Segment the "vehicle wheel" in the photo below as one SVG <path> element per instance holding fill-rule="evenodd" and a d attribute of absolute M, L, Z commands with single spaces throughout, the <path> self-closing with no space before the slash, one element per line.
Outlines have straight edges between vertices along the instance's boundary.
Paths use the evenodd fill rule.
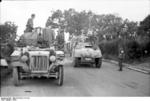
<path fill-rule="evenodd" d="M 58 76 L 59 74 L 58 79 L 58 85 L 61 86 L 63 85 L 63 77 L 64 75 L 63 66 L 59 66 L 58 69 Z"/>
<path fill-rule="evenodd" d="M 96 58 L 95 62 L 96 68 L 101 68 L 102 63 L 102 59 L 100 58 Z"/>
<path fill-rule="evenodd" d="M 74 67 L 78 67 L 79 63 L 78 65 L 78 58 L 74 58 L 73 64 L 74 62 L 73 66 L 74 64 Z"/>
<path fill-rule="evenodd" d="M 19 74 L 19 72 L 17 67 L 14 67 L 13 70 L 13 81 L 15 86 L 19 86 L 20 82 L 19 77 L 20 79 Z"/>

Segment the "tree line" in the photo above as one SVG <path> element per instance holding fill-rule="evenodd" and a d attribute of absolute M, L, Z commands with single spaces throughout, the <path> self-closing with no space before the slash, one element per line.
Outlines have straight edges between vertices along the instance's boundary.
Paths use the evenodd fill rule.
<path fill-rule="evenodd" d="M 58 28 L 62 29 L 65 31 L 70 33 L 70 35 L 81 35 L 81 33 L 86 35 L 90 29 L 91 30 L 95 33 L 94 34 L 98 39 L 98 44 L 100 47 L 103 53 L 104 54 L 108 55 L 112 55 L 112 54 L 117 56 L 118 50 L 117 50 L 120 43 L 124 47 L 126 54 L 126 59 L 135 59 L 147 56 L 150 56 L 150 15 L 147 16 L 143 21 L 139 22 L 129 21 L 128 19 L 124 19 L 119 16 L 115 14 L 97 14 L 91 11 L 88 11 L 84 10 L 79 12 L 74 9 L 69 9 L 63 11 L 59 10 L 53 11 L 52 12 L 51 16 L 49 16 L 45 24 L 45 27 Z M 1 33 L 0 38 L 1 43 L 1 47 L 3 43 L 11 43 L 15 42 L 17 29 L 17 25 L 16 25 L 10 21 L 0 25 Z"/>
<path fill-rule="evenodd" d="M 124 19 L 115 14 L 97 14 L 91 11 L 86 11 L 84 10 L 79 12 L 74 9 L 70 9 L 62 11 L 60 10 L 53 11 L 51 16 L 49 16 L 45 25 L 47 27 L 51 26 L 53 28 L 60 28 L 65 30 L 65 31 L 70 33 L 70 35 L 81 35 L 81 33 L 86 35 L 90 29 L 91 29 L 98 39 L 98 44 L 100 47 L 104 55 L 108 56 L 109 55 L 115 55 L 115 57 L 117 57 L 118 51 L 118 47 L 122 46 L 124 48 L 126 55 L 126 60 L 129 60 L 140 59 L 144 57 L 148 57 L 150 54 L 150 15 L 149 15 L 144 19 L 140 22 L 130 21 L 128 19 Z"/>

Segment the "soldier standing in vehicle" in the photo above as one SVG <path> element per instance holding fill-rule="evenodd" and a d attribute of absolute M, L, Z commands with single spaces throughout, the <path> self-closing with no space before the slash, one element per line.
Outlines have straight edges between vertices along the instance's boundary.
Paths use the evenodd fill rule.
<path fill-rule="evenodd" d="M 27 22 L 26 29 L 25 31 L 28 32 L 32 32 L 33 28 L 34 30 L 33 25 L 33 21 L 35 17 L 35 14 L 33 14 L 32 13 L 31 18 L 29 18 Z"/>
<path fill-rule="evenodd" d="M 37 37 L 37 44 L 40 48 L 41 46 L 42 48 L 43 42 L 44 41 L 41 33 L 39 33 L 39 35 Z"/>
<path fill-rule="evenodd" d="M 57 46 L 58 50 L 63 50 L 64 52 L 64 46 L 65 42 L 64 37 L 64 30 L 62 29 L 60 29 L 57 36 L 56 37 Z"/>
<path fill-rule="evenodd" d="M 125 55 L 123 47 L 119 47 L 118 62 L 119 68 L 118 72 L 119 71 L 122 71 L 123 69 L 123 63 L 122 65 L 123 61 Z"/>

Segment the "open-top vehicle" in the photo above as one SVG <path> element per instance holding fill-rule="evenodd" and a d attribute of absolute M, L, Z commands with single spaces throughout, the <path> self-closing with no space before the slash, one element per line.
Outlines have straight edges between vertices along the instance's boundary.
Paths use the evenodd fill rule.
<path fill-rule="evenodd" d="M 26 47 L 17 47 L 14 52 L 13 52 L 11 56 L 12 57 L 11 61 L 12 60 L 11 64 L 13 68 L 13 75 L 14 85 L 19 85 L 23 77 L 43 77 L 52 78 L 50 77 L 56 78 L 57 81 L 60 86 L 63 84 L 63 77 L 64 73 L 63 66 L 64 53 L 63 51 L 55 50 L 55 48 L 50 47 L 44 48 L 32 46 L 28 46 Z"/>

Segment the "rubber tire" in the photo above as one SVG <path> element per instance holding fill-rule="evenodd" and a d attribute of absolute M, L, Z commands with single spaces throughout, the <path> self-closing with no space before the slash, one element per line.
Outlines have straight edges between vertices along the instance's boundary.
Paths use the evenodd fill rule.
<path fill-rule="evenodd" d="M 99 57 L 98 64 L 97 63 L 96 68 L 101 68 L 102 63 L 102 59 L 100 58 Z M 96 64 L 96 63 L 95 62 L 95 64 Z"/>
<path fill-rule="evenodd" d="M 59 66 L 58 69 L 59 76 L 58 77 L 58 85 L 60 86 L 64 85 L 63 84 L 64 73 L 63 66 Z"/>
<path fill-rule="evenodd" d="M 19 86 L 20 82 L 19 77 L 19 72 L 17 67 L 14 67 L 13 70 L 13 81 L 15 86 Z"/>
<path fill-rule="evenodd" d="M 78 67 L 79 66 L 78 62 L 78 58 L 74 58 L 74 63 L 73 61 L 74 64 L 73 65 L 74 67 Z"/>

